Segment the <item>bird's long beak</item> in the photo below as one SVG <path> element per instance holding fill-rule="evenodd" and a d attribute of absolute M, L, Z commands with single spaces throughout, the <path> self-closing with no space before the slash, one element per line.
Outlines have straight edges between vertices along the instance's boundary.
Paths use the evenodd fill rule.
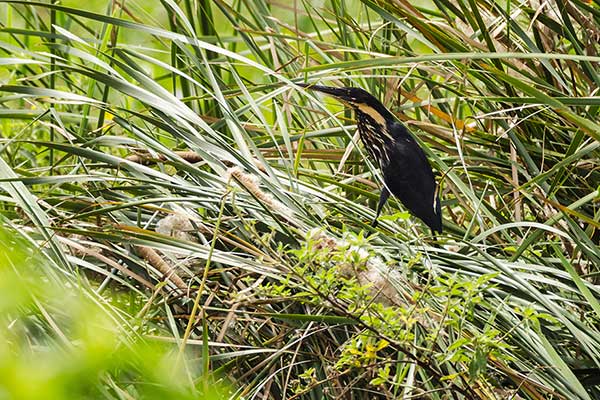
<path fill-rule="evenodd" d="M 346 88 L 339 88 L 326 86 L 305 84 L 301 83 L 295 83 L 299 86 L 310 90 L 317 91 L 332 96 L 341 101 L 348 102 L 352 100 L 348 95 Z"/>

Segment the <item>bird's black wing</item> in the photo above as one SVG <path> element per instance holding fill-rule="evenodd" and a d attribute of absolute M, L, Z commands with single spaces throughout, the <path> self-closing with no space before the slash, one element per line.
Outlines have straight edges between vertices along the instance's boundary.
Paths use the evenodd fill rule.
<path fill-rule="evenodd" d="M 424 152 L 404 126 L 398 123 L 394 123 L 391 129 L 393 139 L 387 143 L 388 161 L 382 168 L 385 184 L 389 191 L 398 198 L 411 213 L 421 219 L 434 231 L 441 232 L 442 228 L 440 203 L 437 193 L 437 187 L 432 170 Z"/>

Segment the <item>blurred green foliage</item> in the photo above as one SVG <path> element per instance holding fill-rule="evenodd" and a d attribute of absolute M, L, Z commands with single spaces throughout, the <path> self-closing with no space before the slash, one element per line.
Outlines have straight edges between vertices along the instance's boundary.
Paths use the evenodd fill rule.
<path fill-rule="evenodd" d="M 188 362 L 178 362 L 176 348 L 172 345 L 142 339 L 136 336 L 133 327 L 130 332 L 112 307 L 93 292 L 73 281 L 64 283 L 51 278 L 40 255 L 14 232 L 1 228 L 0 233 L 0 399 L 35 399 L 56 400 L 102 398 L 113 399 L 220 399 L 225 391 L 201 376 L 197 381 L 189 377 L 189 370 L 195 367 Z"/>

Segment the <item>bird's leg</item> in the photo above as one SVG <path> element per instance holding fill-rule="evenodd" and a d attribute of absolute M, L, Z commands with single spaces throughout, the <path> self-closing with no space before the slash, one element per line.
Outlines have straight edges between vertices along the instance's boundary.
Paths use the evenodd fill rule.
<path fill-rule="evenodd" d="M 376 212 L 376 215 L 371 225 L 374 229 L 378 224 L 378 221 L 377 221 L 380 214 L 381 210 L 388 199 L 390 195 L 390 193 L 386 186 L 384 186 L 380 194 L 380 196 Z"/>

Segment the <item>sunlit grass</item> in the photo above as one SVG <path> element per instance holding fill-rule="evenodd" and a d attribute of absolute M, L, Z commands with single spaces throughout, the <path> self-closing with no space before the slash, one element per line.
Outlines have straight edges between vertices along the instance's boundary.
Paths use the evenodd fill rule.
<path fill-rule="evenodd" d="M 276 4 L 219 0 L 162 4 L 160 11 L 142 12 L 145 5 L 132 2 L 92 12 L 70 4 L 9 2 L 2 4 L 1 121 L 0 199 L 4 221 L 29 242 L 12 255 L 0 306 L 7 313 L 6 334 L 25 328 L 24 319 L 35 308 L 36 340 L 15 346 L 6 364 L 16 376 L 25 376 L 33 358 L 41 361 L 31 376 L 57 398 L 89 386 L 93 398 L 166 397 L 166 392 L 198 399 L 204 388 L 226 376 L 233 386 L 232 398 L 344 398 L 350 391 L 355 398 L 429 396 L 433 398 L 597 398 L 599 393 L 589 369 L 600 368 L 600 342 L 597 276 L 599 259 L 598 84 L 598 7 L 582 1 L 546 3 L 540 11 L 516 2 L 439 1 L 417 5 L 379 1 Z M 364 87 L 380 98 L 415 134 L 424 147 L 441 184 L 445 233 L 436 239 L 394 200 L 386 207 L 377 230 L 371 227 L 381 179 L 359 143 L 348 152 L 355 130 L 351 112 L 292 85 L 292 81 Z M 39 279 L 22 269 L 31 260 L 42 266 Z M 163 343 L 149 351 L 138 343 Z M 15 394 L 24 388 L 2 384 Z"/>

